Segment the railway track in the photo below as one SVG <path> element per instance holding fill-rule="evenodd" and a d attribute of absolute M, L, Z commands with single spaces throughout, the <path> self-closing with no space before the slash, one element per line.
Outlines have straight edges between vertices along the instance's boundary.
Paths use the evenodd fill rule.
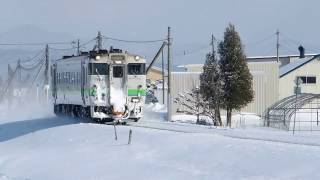
<path fill-rule="evenodd" d="M 295 141 L 295 139 L 286 139 L 288 140 L 281 139 L 277 139 L 277 137 L 256 137 L 253 135 L 251 136 L 247 134 L 244 135 L 240 134 L 233 134 L 229 133 L 229 132 L 234 130 L 231 129 L 223 128 L 217 128 L 209 126 L 198 125 L 181 123 L 167 122 L 147 121 L 144 121 L 136 123 L 131 122 L 126 124 L 129 126 L 134 127 L 151 129 L 165 131 L 175 132 L 179 133 L 198 134 L 204 134 L 219 135 L 225 137 L 234 139 L 247 140 L 259 141 L 262 142 L 277 143 L 293 145 L 300 145 L 305 146 L 320 147 L 320 142 L 307 142 Z"/>

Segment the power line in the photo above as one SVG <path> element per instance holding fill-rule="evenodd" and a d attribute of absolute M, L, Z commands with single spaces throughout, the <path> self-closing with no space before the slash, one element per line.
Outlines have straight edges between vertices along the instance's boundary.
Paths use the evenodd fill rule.
<path fill-rule="evenodd" d="M 189 50 L 183 50 L 185 51 L 178 53 L 176 53 L 172 56 L 176 57 L 180 56 L 184 56 L 200 52 L 207 49 L 213 45 L 204 45 L 206 46 L 201 46 L 200 48 Z"/>
<path fill-rule="evenodd" d="M 38 57 L 40 55 L 44 52 L 44 49 L 43 49 L 40 51 L 35 55 L 31 58 L 24 60 L 21 61 L 21 63 L 26 63 L 31 61 Z"/>
<path fill-rule="evenodd" d="M 273 33 L 273 34 L 266 37 L 257 41 L 251 42 L 244 44 L 247 46 L 251 46 L 259 44 L 271 39 L 273 39 L 273 38 L 276 34 L 277 33 Z"/>
<path fill-rule="evenodd" d="M 305 49 L 307 49 L 317 52 L 316 48 L 317 49 L 318 49 L 315 45 L 308 43 L 303 42 L 290 37 L 290 36 L 287 35 L 282 33 L 283 36 L 281 37 L 283 37 L 294 44 L 298 46 L 301 45 L 308 47 Z"/>
<path fill-rule="evenodd" d="M 45 59 L 41 59 L 40 61 L 36 63 L 29 67 L 25 66 L 22 66 L 21 63 L 19 67 L 23 70 L 28 71 L 30 71 L 36 69 L 38 66 L 39 68 L 39 65 L 43 63 Z"/>
<path fill-rule="evenodd" d="M 78 48 L 79 47 L 65 48 L 55 48 L 49 47 L 49 49 L 59 51 L 63 51 L 74 50 Z M 83 48 L 84 47 L 88 44 L 96 40 L 94 39 L 96 38 L 92 39 L 80 45 L 79 48 Z M 77 42 L 74 41 L 70 44 L 74 44 Z"/>
<path fill-rule="evenodd" d="M 54 48 L 50 47 L 49 49 L 52 50 L 61 51 L 65 51 L 77 49 L 77 47 L 67 48 Z"/>
<path fill-rule="evenodd" d="M 29 89 L 31 89 L 33 86 L 35 82 L 38 78 L 42 68 L 44 64 L 45 63 L 41 63 L 41 65 L 33 80 Z M 43 62 L 44 62 L 44 61 L 43 60 Z"/>
<path fill-rule="evenodd" d="M 111 40 L 116 41 L 130 43 L 153 43 L 166 41 L 168 39 L 164 39 L 150 40 L 127 40 L 121 39 L 110 37 L 105 36 L 103 35 L 102 37 L 107 40 Z"/>
<path fill-rule="evenodd" d="M 294 48 L 294 50 L 298 49 L 298 48 L 297 44 L 291 42 L 285 39 L 284 39 L 280 42 L 282 42 L 282 44 L 286 45 L 286 46 L 291 48 L 293 50 Z"/>
<path fill-rule="evenodd" d="M 0 46 L 43 46 L 47 44 L 52 45 L 63 45 L 72 43 L 70 42 L 47 42 L 45 43 L 0 43 Z"/>

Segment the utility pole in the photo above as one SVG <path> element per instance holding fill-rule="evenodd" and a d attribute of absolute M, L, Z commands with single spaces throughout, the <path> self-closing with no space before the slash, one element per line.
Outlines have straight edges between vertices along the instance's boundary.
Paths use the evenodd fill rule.
<path fill-rule="evenodd" d="M 19 86 L 22 80 L 21 67 L 20 69 L 21 65 L 21 59 L 18 59 L 17 68 L 18 66 L 17 70 L 18 68 L 18 80 Z"/>
<path fill-rule="evenodd" d="M 279 39 L 280 33 L 278 29 L 276 33 L 277 37 L 277 46 L 276 44 L 277 52 L 276 50 L 277 56 L 277 62 L 279 62 L 279 50 L 280 46 Z"/>
<path fill-rule="evenodd" d="M 4 89 L 3 93 L 2 91 L 2 95 L 1 100 L 3 100 L 3 98 L 6 94 L 6 92 L 8 92 L 7 96 L 8 102 L 8 106 L 10 109 L 12 104 L 13 88 L 11 82 L 12 81 L 14 77 L 14 73 L 9 63 L 8 65 L 8 75 L 7 80 L 8 86 L 7 84 L 7 89 Z"/>
<path fill-rule="evenodd" d="M 48 103 L 49 97 L 49 83 L 50 69 L 49 54 L 49 47 L 47 43 L 45 50 L 45 73 L 44 71 L 45 75 L 44 73 L 45 77 L 45 84 L 44 82 L 45 96 Z"/>
<path fill-rule="evenodd" d="M 163 79 L 162 86 L 162 101 L 164 105 L 165 103 L 165 71 L 164 64 L 165 66 L 164 61 L 164 54 L 162 49 L 162 81 Z"/>
<path fill-rule="evenodd" d="M 211 38 L 211 43 L 210 44 L 212 47 L 212 55 L 215 56 L 215 51 L 214 47 L 216 39 L 215 38 L 213 34 Z"/>
<path fill-rule="evenodd" d="M 168 43 L 167 45 L 168 49 L 167 51 L 168 65 L 168 81 L 167 85 L 168 83 L 167 98 L 167 120 L 170 121 L 172 120 L 172 110 L 171 93 L 171 65 L 172 67 L 171 60 L 171 42 L 170 31 L 170 27 L 168 27 L 168 35 L 167 39 Z"/>
<path fill-rule="evenodd" d="M 80 54 L 80 39 L 78 39 L 77 42 L 77 53 L 79 57 Z"/>
<path fill-rule="evenodd" d="M 102 36 L 100 31 L 98 32 L 97 41 L 97 46 L 99 52 L 102 48 Z"/>

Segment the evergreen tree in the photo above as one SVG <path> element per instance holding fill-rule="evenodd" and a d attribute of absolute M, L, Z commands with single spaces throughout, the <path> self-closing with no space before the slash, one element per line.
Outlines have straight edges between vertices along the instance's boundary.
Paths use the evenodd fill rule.
<path fill-rule="evenodd" d="M 214 51 L 213 49 L 213 53 L 211 53 L 207 54 L 205 63 L 203 68 L 203 72 L 200 77 L 200 92 L 204 98 L 204 99 L 207 103 L 209 110 L 210 108 L 214 110 L 214 117 L 213 121 L 215 125 L 217 125 L 221 126 L 222 124 L 220 113 L 220 100 L 222 95 L 221 84 L 219 66 L 218 62 L 215 55 Z"/>
<path fill-rule="evenodd" d="M 219 61 L 221 72 L 222 86 L 223 92 L 223 96 L 221 104 L 222 108 L 227 109 L 227 126 L 231 126 L 231 122 L 232 110 L 239 110 L 253 100 L 252 80 L 252 76 L 249 71 L 247 64 L 243 46 L 239 34 L 235 31 L 235 25 L 229 24 L 224 34 L 224 39 L 219 44 L 218 52 L 220 56 L 220 61 Z"/>

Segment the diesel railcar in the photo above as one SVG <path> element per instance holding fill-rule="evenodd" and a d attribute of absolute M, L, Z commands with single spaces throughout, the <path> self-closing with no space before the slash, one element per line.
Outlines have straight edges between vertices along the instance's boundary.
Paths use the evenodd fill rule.
<path fill-rule="evenodd" d="M 109 50 L 101 50 L 97 51 L 83 52 L 78 56 L 66 56 L 56 61 L 52 66 L 51 86 L 54 106 L 54 112 L 58 115 L 67 115 L 77 117 L 87 117 L 97 121 L 111 121 L 116 119 L 120 119 L 124 121 L 131 119 L 137 122 L 143 115 L 143 107 L 145 102 L 146 88 L 146 60 L 142 57 L 138 55 L 134 55 L 119 49 L 111 49 Z"/>

